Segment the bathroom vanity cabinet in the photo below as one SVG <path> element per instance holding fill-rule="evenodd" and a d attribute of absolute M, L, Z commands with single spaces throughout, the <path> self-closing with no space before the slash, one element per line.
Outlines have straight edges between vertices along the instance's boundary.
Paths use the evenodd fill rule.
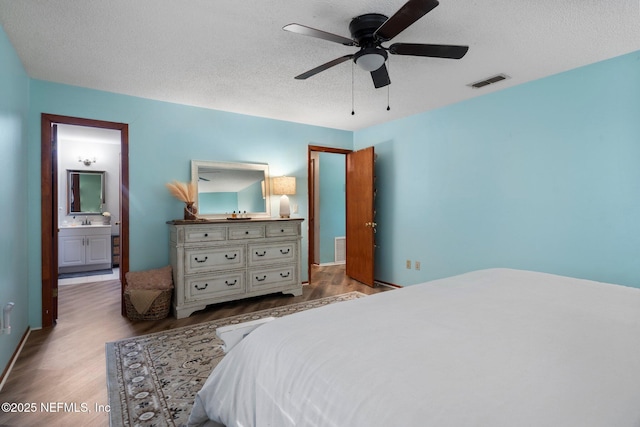
<path fill-rule="evenodd" d="M 65 273 L 98 270 L 111 268 L 111 225 L 88 225 L 86 226 L 72 226 L 59 228 L 58 239 L 58 260 L 59 273 Z"/>

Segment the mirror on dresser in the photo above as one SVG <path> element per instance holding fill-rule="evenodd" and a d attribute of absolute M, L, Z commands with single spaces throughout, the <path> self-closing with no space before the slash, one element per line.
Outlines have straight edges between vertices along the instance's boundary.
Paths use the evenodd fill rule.
<path fill-rule="evenodd" d="M 257 218 L 267 218 L 271 217 L 269 194 L 269 170 L 267 164 L 255 163 L 236 163 L 192 160 L 191 165 L 192 181 L 197 183 L 198 195 L 197 205 L 199 217 L 216 219 L 229 217 L 231 213 L 246 213 L 246 217 Z"/>
<path fill-rule="evenodd" d="M 69 215 L 82 214 L 101 214 L 105 200 L 105 171 L 72 170 L 67 170 L 67 212 Z"/>

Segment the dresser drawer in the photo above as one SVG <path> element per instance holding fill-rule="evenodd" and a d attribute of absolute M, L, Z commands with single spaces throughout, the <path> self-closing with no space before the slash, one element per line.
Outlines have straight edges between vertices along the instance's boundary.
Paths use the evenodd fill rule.
<path fill-rule="evenodd" d="M 256 238 L 261 238 L 265 237 L 265 230 L 264 226 L 260 225 L 248 225 L 244 226 L 237 226 L 229 228 L 229 240 L 236 240 Z"/>
<path fill-rule="evenodd" d="M 291 236 L 299 236 L 299 224 L 283 222 L 281 223 L 267 224 L 266 229 L 266 237 Z"/>
<path fill-rule="evenodd" d="M 297 258 L 297 242 L 276 242 L 278 243 L 260 244 L 253 244 L 249 245 L 249 265 L 258 265 L 262 263 L 285 262 L 294 262 Z"/>
<path fill-rule="evenodd" d="M 254 291 L 258 289 L 263 289 L 276 288 L 289 285 L 294 285 L 298 283 L 297 270 L 297 265 L 293 264 L 279 267 L 275 267 L 266 269 L 251 269 L 249 272 L 249 277 L 250 291 Z"/>
<path fill-rule="evenodd" d="M 185 249 L 185 274 L 191 274 L 201 272 L 228 269 L 241 268 L 245 267 L 245 246 L 221 246 L 210 248 L 201 248 Z"/>
<path fill-rule="evenodd" d="M 231 295 L 242 294 L 246 292 L 245 277 L 245 271 L 226 272 L 221 274 L 196 277 L 190 277 L 185 280 L 185 301 L 190 302 Z"/>
<path fill-rule="evenodd" d="M 185 231 L 185 243 L 201 242 L 205 242 L 222 241 L 226 240 L 227 231 L 226 227 L 195 227 L 191 228 L 187 228 Z"/>

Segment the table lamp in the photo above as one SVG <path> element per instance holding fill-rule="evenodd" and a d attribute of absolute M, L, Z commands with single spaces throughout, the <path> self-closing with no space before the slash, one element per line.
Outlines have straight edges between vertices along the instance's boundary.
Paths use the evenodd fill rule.
<path fill-rule="evenodd" d="M 280 202 L 280 218 L 290 218 L 290 207 L 288 195 L 294 195 L 296 191 L 296 182 L 294 177 L 280 176 L 282 177 L 273 177 L 273 194 L 277 195 L 281 195 Z"/>

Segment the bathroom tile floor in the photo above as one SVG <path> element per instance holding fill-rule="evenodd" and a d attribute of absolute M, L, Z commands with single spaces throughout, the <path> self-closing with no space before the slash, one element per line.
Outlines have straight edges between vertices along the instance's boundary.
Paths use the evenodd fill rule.
<path fill-rule="evenodd" d="M 58 286 L 61 286 L 74 284 L 91 283 L 112 280 L 119 280 L 119 274 L 120 276 L 119 268 L 115 267 L 117 268 L 113 268 L 112 274 L 108 275 L 97 275 L 78 277 L 63 279 L 58 279 Z"/>

